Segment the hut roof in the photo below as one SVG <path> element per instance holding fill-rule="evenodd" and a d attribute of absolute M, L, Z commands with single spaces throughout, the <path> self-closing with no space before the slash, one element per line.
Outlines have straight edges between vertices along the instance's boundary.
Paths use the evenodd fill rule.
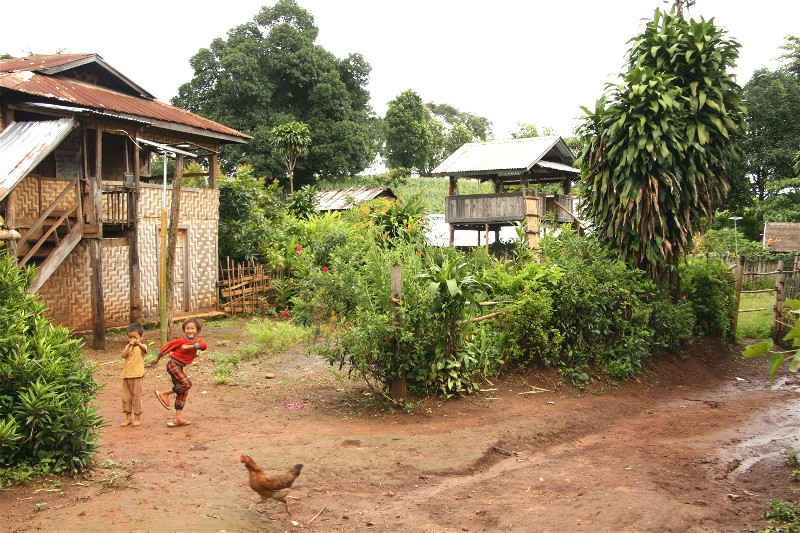
<path fill-rule="evenodd" d="M 463 145 L 435 168 L 431 175 L 438 176 L 477 177 L 481 178 L 498 177 L 514 177 L 526 174 L 545 177 L 561 176 L 561 179 L 579 174 L 579 170 L 571 166 L 577 158 L 560 136 L 548 136 L 474 143 L 467 143 Z"/>
<path fill-rule="evenodd" d="M 355 206 L 380 197 L 387 197 L 392 199 L 396 199 L 396 195 L 387 187 L 352 187 L 347 189 L 318 191 L 316 194 L 317 203 L 316 210 L 321 211 L 344 210 L 350 209 Z"/>
<path fill-rule="evenodd" d="M 94 110 L 117 113 L 119 118 L 144 120 L 153 126 L 211 137 L 224 141 L 246 143 L 251 137 L 234 129 L 184 110 L 156 100 L 153 96 L 109 65 L 98 54 L 75 54 L 61 55 L 52 55 L 0 60 L 0 88 L 25 94 L 40 101 L 45 100 L 56 103 L 81 106 Z"/>

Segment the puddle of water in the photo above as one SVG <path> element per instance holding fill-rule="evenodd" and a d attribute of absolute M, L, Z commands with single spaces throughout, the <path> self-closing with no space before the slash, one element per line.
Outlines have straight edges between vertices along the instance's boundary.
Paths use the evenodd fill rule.
<path fill-rule="evenodd" d="M 754 416 L 746 425 L 748 432 L 754 433 L 752 436 L 718 450 L 719 457 L 725 462 L 740 461 L 736 468 L 728 474 L 734 477 L 747 471 L 756 464 L 764 460 L 780 456 L 781 452 L 785 450 L 796 450 L 800 449 L 800 399 L 792 399 L 780 401 L 767 411 Z M 796 391 L 796 387 L 777 384 L 777 379 L 773 388 L 785 389 L 790 388 Z"/>

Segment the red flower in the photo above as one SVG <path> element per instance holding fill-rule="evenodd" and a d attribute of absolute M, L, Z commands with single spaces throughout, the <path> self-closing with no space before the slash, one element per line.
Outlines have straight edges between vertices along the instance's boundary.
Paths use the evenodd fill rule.
<path fill-rule="evenodd" d="M 300 254 L 300 253 L 302 250 L 302 246 L 297 246 L 295 250 L 296 254 Z"/>
<path fill-rule="evenodd" d="M 327 273 L 329 269 L 328 269 L 327 265 L 326 267 L 323 267 L 322 271 L 326 273 Z"/>
<path fill-rule="evenodd" d="M 281 313 L 283 317 L 288 318 L 290 315 L 288 311 L 284 311 Z"/>

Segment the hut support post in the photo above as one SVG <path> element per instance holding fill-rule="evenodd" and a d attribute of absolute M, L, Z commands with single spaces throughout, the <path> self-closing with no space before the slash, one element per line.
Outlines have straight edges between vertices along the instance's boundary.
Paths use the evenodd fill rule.
<path fill-rule="evenodd" d="M 217 173 L 219 162 L 219 158 L 217 153 L 213 153 L 210 157 L 209 162 L 209 188 L 213 189 L 217 188 L 217 181 L 218 177 Z"/>
<path fill-rule="evenodd" d="M 400 309 L 400 305 L 402 296 L 402 269 L 400 265 L 393 265 L 391 268 L 391 306 L 394 311 L 394 318 L 395 326 L 399 327 L 402 323 L 402 317 Z M 396 400 L 407 400 L 407 384 L 405 376 L 400 376 L 393 381 L 390 386 L 391 397 Z M 399 346 L 395 347 L 396 352 L 395 356 L 399 359 Z"/>
<path fill-rule="evenodd" d="M 486 224 L 485 225 L 485 251 L 488 256 L 489 252 L 489 227 L 488 223 Z"/>
<path fill-rule="evenodd" d="M 102 139 L 103 131 L 99 124 L 95 129 L 96 134 L 95 143 L 95 161 L 94 176 L 89 179 L 91 214 L 91 223 L 97 228 L 96 233 L 89 241 L 89 251 L 91 267 L 91 286 L 94 330 L 93 343 L 93 349 L 105 349 L 105 336 L 104 303 L 102 277 L 102 240 L 103 236 L 102 213 Z"/>
<path fill-rule="evenodd" d="M 780 340 L 783 336 L 782 316 L 784 304 L 784 286 L 785 282 L 784 265 L 784 260 L 779 260 L 777 268 L 776 291 L 774 309 L 774 321 L 776 329 L 776 339 Z"/>
<path fill-rule="evenodd" d="M 738 320 L 741 294 L 743 283 L 745 260 L 744 256 L 739 256 L 737 259 L 737 275 L 735 291 L 735 296 L 734 311 L 732 321 L 732 330 L 731 334 L 735 341 L 736 332 L 738 324 Z"/>
<path fill-rule="evenodd" d="M 181 193 L 183 174 L 183 155 L 176 153 L 175 170 L 172 186 L 172 197 L 170 207 L 170 214 L 168 232 L 166 277 L 167 309 L 167 329 L 168 337 L 171 336 L 171 325 L 174 312 L 174 299 L 173 294 L 174 290 L 175 276 L 176 249 L 181 199 Z"/>
<path fill-rule="evenodd" d="M 141 169 L 140 164 L 140 146 L 134 141 L 133 152 L 133 168 L 134 178 L 133 189 L 129 197 L 128 221 L 130 225 L 129 240 L 129 274 L 130 284 L 129 317 L 130 323 L 141 323 L 141 278 L 139 262 L 138 213 L 139 193 Z"/>
<path fill-rule="evenodd" d="M 449 179 L 449 195 L 454 197 L 457 193 L 457 178 L 451 176 Z M 449 223 L 449 246 L 452 247 L 454 246 L 454 232 L 455 230 L 453 225 Z"/>
<path fill-rule="evenodd" d="M 6 200 L 6 216 L 5 225 L 8 230 L 16 230 L 16 189 L 12 189 L 9 193 Z M 14 239 L 5 242 L 13 258 L 17 258 L 18 241 Z"/>

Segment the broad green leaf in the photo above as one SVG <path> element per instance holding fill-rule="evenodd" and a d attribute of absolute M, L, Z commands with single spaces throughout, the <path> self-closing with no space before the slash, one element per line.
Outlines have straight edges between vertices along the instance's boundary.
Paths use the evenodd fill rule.
<path fill-rule="evenodd" d="M 780 367 L 782 366 L 785 361 L 785 357 L 781 354 L 777 353 L 772 353 L 769 358 L 770 372 L 769 371 L 770 379 L 772 380 Z"/>
<path fill-rule="evenodd" d="M 800 351 L 797 351 L 793 357 L 792 358 L 789 366 L 789 370 L 792 372 L 797 372 L 798 368 L 800 368 Z"/>
<path fill-rule="evenodd" d="M 749 359 L 765 355 L 767 353 L 772 349 L 773 343 L 771 340 L 765 340 L 758 343 L 752 344 L 748 346 L 743 350 L 742 354 L 744 357 Z"/>

